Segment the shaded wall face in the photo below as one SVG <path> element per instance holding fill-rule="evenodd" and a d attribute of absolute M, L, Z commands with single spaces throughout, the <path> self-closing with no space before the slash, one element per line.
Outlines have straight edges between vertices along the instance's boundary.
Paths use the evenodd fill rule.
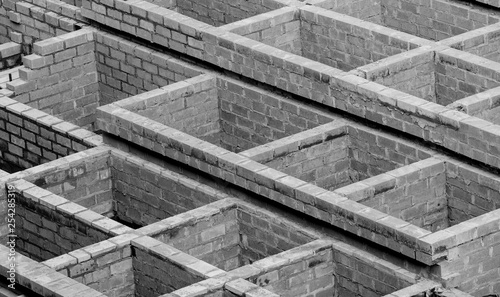
<path fill-rule="evenodd" d="M 199 185 L 196 181 L 185 178 L 180 179 L 176 178 L 175 174 L 154 172 L 148 171 L 138 164 L 132 163 L 116 157 L 112 157 L 111 174 L 113 181 L 114 217 L 125 224 L 129 224 L 135 226 L 144 226 L 158 221 L 187 211 L 218 200 L 212 193 L 199 189 Z"/>
<path fill-rule="evenodd" d="M 103 215 L 110 215 L 113 209 L 112 198 L 112 183 L 111 170 L 109 166 L 109 156 L 106 154 L 101 156 L 88 157 L 84 162 L 72 164 L 67 168 L 53 172 L 45 173 L 41 176 L 34 176 L 25 179 L 40 187 L 80 205 Z"/>
<path fill-rule="evenodd" d="M 237 21 L 241 20 L 282 7 L 284 5 L 273 1 L 251 0 L 213 0 L 205 1 L 181 0 L 176 0 L 176 11 L 192 18 L 217 27 Z"/>
<path fill-rule="evenodd" d="M 213 143 L 218 144 L 219 140 L 220 125 L 218 91 L 215 85 L 215 78 L 208 88 L 202 87 L 191 90 L 182 91 L 182 95 L 178 90 L 172 93 L 165 94 L 165 100 L 158 100 L 158 102 L 142 110 L 133 110 L 138 114 L 206 141 Z"/>
<path fill-rule="evenodd" d="M 133 247 L 132 265 L 133 269 L 133 274 L 135 286 L 135 296 L 142 297 L 158 296 L 169 293 L 187 286 L 201 281 L 206 278 L 196 274 L 195 274 L 187 270 L 183 267 L 174 264 L 168 261 L 141 249 Z"/>
<path fill-rule="evenodd" d="M 301 16 L 301 23 L 300 36 L 302 43 L 302 56 L 345 71 L 349 71 L 356 68 L 409 50 L 416 47 L 416 46 L 404 41 L 395 40 L 386 35 L 371 31 L 365 28 L 357 28 L 351 24 L 342 22 L 338 20 L 332 20 L 327 23 L 320 22 L 304 13 Z M 327 18 L 320 18 L 323 20 Z"/>
<path fill-rule="evenodd" d="M 27 198 L 18 196 L 16 207 L 16 251 L 24 255 L 37 261 L 44 261 L 52 258 L 101 241 L 109 238 L 109 235 L 95 227 L 78 221 L 73 217 L 42 205 L 33 203 Z"/>
<path fill-rule="evenodd" d="M 422 5 L 420 0 L 404 0 L 392 1 L 382 0 L 383 14 L 383 25 L 420 37 L 436 41 L 442 40 L 469 31 L 476 29 L 498 22 L 498 15 L 492 15 L 479 7 L 474 7 L 474 5 L 466 6 L 444 1 L 436 0 L 429 1 Z M 468 11 L 473 9 L 474 13 Z"/>
<path fill-rule="evenodd" d="M 352 1 L 334 0 L 328 0 L 316 5 L 317 6 L 337 12 L 361 19 L 362 20 L 369 21 L 378 24 L 383 24 L 383 20 L 382 7 L 385 0 L 356 0 Z"/>
<path fill-rule="evenodd" d="M 482 178 L 480 172 L 471 167 L 461 167 L 447 162 L 447 178 L 446 191 L 448 198 L 449 220 L 449 225 L 454 225 L 479 216 L 500 208 L 500 193 L 497 186 L 495 186 L 496 182 L 491 183 L 487 182 L 488 178 Z"/>
<path fill-rule="evenodd" d="M 103 32 L 98 32 L 96 38 L 96 56 L 100 96 L 99 105 L 105 105 L 132 96 L 168 85 L 200 74 L 200 71 L 194 67 L 189 67 L 189 64 L 183 63 L 167 55 L 155 52 L 145 47 L 139 46 L 134 43 Z"/>
<path fill-rule="evenodd" d="M 240 267 L 304 244 L 314 239 L 300 232 L 282 221 L 271 219 L 259 213 L 234 208 L 229 210 L 224 210 L 210 217 L 204 217 L 159 234 L 155 238 L 210 264 L 227 271 Z"/>

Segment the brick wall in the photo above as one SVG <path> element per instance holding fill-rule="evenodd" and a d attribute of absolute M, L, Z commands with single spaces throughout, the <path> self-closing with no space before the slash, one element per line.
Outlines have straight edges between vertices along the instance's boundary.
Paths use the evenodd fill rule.
<path fill-rule="evenodd" d="M 498 185 L 500 185 L 500 179 L 494 175 L 470 166 L 460 163 L 448 161 L 446 165 L 447 194 L 448 198 L 449 218 L 451 226 L 457 224 L 500 208 L 500 194 L 498 190 Z"/>
<path fill-rule="evenodd" d="M 193 218 L 189 221 L 185 221 L 178 225 L 153 236 L 157 239 L 189 254 L 190 255 L 226 271 L 229 271 L 243 265 L 241 257 L 242 249 L 240 242 L 240 232 L 237 217 L 237 211 L 235 204 L 231 209 L 219 210 L 213 215 L 213 209 L 202 207 L 196 211 L 184 213 L 187 215 L 194 212 L 206 215 L 201 218 Z M 163 223 L 168 223 L 169 220 L 164 220 Z"/>
<path fill-rule="evenodd" d="M 314 235 L 302 230 L 295 225 L 278 216 L 259 208 L 231 199 L 225 199 L 185 213 L 179 216 L 164 220 L 155 226 L 149 226 L 138 230 L 146 233 L 161 241 L 167 243 L 189 254 L 215 266 L 228 271 L 309 242 L 314 239 Z"/>
<path fill-rule="evenodd" d="M 275 47 L 298 55 L 302 55 L 301 26 L 301 22 L 299 16 L 298 18 L 299 12 L 294 8 L 287 7 L 272 11 L 246 19 L 242 21 L 233 23 L 225 26 L 223 28 L 229 31 L 264 43 Z"/>
<path fill-rule="evenodd" d="M 16 212 L 15 221 L 16 247 L 17 251 L 38 261 L 43 261 L 108 238 L 116 233 L 109 230 L 120 225 L 96 213 L 86 209 L 29 183 L 21 181 L 13 184 L 16 192 Z M 104 225 L 110 229 L 103 228 Z"/>
<path fill-rule="evenodd" d="M 180 252 L 174 248 L 167 246 L 156 240 L 142 237 L 132 241 L 132 246 L 133 254 L 132 263 L 134 271 L 135 291 L 136 296 L 157 296 L 175 291 L 176 290 L 201 281 L 208 278 L 212 275 L 223 273 L 223 271 L 213 266 L 196 259 L 186 254 Z"/>
<path fill-rule="evenodd" d="M 498 111 L 500 111 L 500 87 L 490 89 L 481 93 L 470 96 L 460 100 L 458 100 L 448 106 L 449 107 L 473 116 L 486 120 L 495 124 L 500 124 L 500 119 Z"/>
<path fill-rule="evenodd" d="M 430 52 L 425 50 L 414 50 L 405 57 L 389 59 L 394 61 L 390 67 L 384 66 L 370 66 L 362 67 L 357 71 L 362 76 L 370 80 L 378 83 L 429 101 L 436 102 L 436 77 L 434 60 L 435 56 L 434 52 Z"/>
<path fill-rule="evenodd" d="M 383 6 L 384 0 L 356 0 L 347 2 L 340 0 L 326 0 L 313 4 L 316 6 L 331 10 L 340 13 L 344 14 L 367 21 L 372 22 L 378 24 L 383 24 Z"/>
<path fill-rule="evenodd" d="M 372 62 L 415 48 L 427 42 L 406 34 L 386 29 L 382 30 L 369 24 L 360 23 L 355 19 L 316 7 L 304 6 L 298 12 L 291 8 L 286 8 L 269 13 L 246 20 L 238 27 L 236 23 L 232 26 L 227 27 L 230 31 L 264 43 L 339 69 L 347 71 Z"/>
<path fill-rule="evenodd" d="M 460 99 L 497 87 L 500 83 L 496 75 L 500 70 L 500 64 L 489 61 L 483 58 L 459 52 L 453 49 L 443 49 L 435 51 L 428 51 L 424 49 L 420 51 L 416 50 L 405 57 L 401 56 L 387 59 L 387 65 L 380 66 L 376 65 L 358 69 L 359 74 L 373 81 L 444 106 L 451 104 Z"/>
<path fill-rule="evenodd" d="M 135 113 L 142 117 L 136 119 L 132 113 L 130 119 L 139 122 L 146 117 L 152 121 L 161 123 L 198 137 L 234 152 L 238 152 L 306 130 L 331 121 L 332 117 L 320 111 L 314 111 L 306 105 L 259 89 L 250 85 L 227 78 L 217 77 L 217 94 L 210 90 L 214 79 L 207 76 L 201 76 L 189 80 L 117 102 L 116 106 Z M 201 106 L 202 110 L 191 106 L 195 100 L 203 100 L 208 103 Z M 109 123 L 102 121 L 98 121 L 98 128 L 102 130 L 108 129 Z M 102 114 L 101 110 L 116 109 L 113 105 L 98 108 L 98 114 Z M 217 110 L 217 114 L 205 112 L 214 109 L 214 103 Z M 205 89 L 209 92 L 203 92 L 196 96 L 193 95 Z M 108 143 L 113 142 L 107 138 Z M 215 130 L 219 125 L 219 131 Z"/>
<path fill-rule="evenodd" d="M 46 189 L 71 201 L 98 213 L 104 215 L 111 216 L 113 212 L 112 181 L 110 164 L 109 163 L 109 153 L 105 151 L 100 153 L 90 153 L 81 161 L 67 163 L 58 167 L 58 169 L 26 176 L 25 179 L 33 183 L 42 188 Z"/>
<path fill-rule="evenodd" d="M 104 105 L 141 93 L 162 87 L 172 83 L 193 77 L 202 73 L 201 68 L 196 67 L 165 54 L 152 50 L 111 34 L 99 31 L 96 35 L 95 43 L 96 51 L 96 57 L 100 96 L 99 101 L 99 105 Z"/>
<path fill-rule="evenodd" d="M 463 34 L 459 37 L 447 39 L 448 40 L 441 42 L 447 45 L 458 50 L 460 50 L 486 58 L 492 60 L 496 62 L 500 62 L 500 34 L 499 30 L 497 26 L 488 26 L 490 27 L 482 28 L 481 32 L 475 31 Z"/>
<path fill-rule="evenodd" d="M 98 78 L 94 50 L 94 33 L 92 29 L 82 29 L 77 31 L 35 43 L 33 55 L 25 56 L 23 60 L 26 69 L 20 69 L 20 80 L 7 84 L 8 89 L 14 91 L 16 100 L 82 127 L 89 128 L 94 121 L 94 113 L 98 103 Z"/>
<path fill-rule="evenodd" d="M 266 289 L 281 296 L 336 296 L 336 292 L 337 280 L 334 276 L 334 269 L 332 248 L 322 248 L 311 249 L 307 254 L 297 259 L 293 257 L 293 250 L 284 254 L 290 258 L 292 258 L 290 262 L 280 267 L 272 268 L 265 267 L 266 259 L 257 263 L 266 268 L 262 274 L 251 277 L 249 280 Z M 299 250 L 303 251 L 310 246 L 305 245 Z"/>
<path fill-rule="evenodd" d="M 385 173 L 362 181 L 340 189 L 335 192 L 379 211 L 401 219 L 414 225 L 434 232 L 448 227 L 448 202 L 446 192 L 446 175 L 444 162 L 434 158 L 430 158 Z"/>
<path fill-rule="evenodd" d="M 77 292 L 87 296 L 106 297 L 106 296 L 90 288 L 55 271 L 47 266 L 22 255 L 23 254 L 16 254 L 15 262 L 9 261 L 3 261 L 0 263 L 1 269 L 1 275 L 6 278 L 9 277 L 7 272 L 10 268 L 10 264 L 16 264 L 16 291 L 6 291 L 14 294 L 18 293 L 33 296 L 43 296 L 49 294 L 65 297 L 74 297 Z M 0 245 L 0 253 L 7 256 L 10 252 L 8 247 Z M 37 271 L 37 275 L 42 277 L 32 277 L 33 271 Z"/>
<path fill-rule="evenodd" d="M 435 60 L 436 82 L 436 103 L 443 105 L 448 105 L 459 99 L 473 95 L 482 92 L 500 85 L 500 78 L 497 77 L 500 72 L 500 64 L 484 59 L 470 55 L 460 55 L 454 50 L 447 50 L 437 53 Z"/>
<path fill-rule="evenodd" d="M 400 0 L 384 2 L 383 13 L 384 25 L 405 32 L 424 38 L 435 40 L 440 40 L 491 24 L 499 22 L 499 14 L 491 14 L 472 5 L 468 5 L 449 2 L 441 0 L 431 0 L 430 2 L 422 3 L 417 0 Z"/>
<path fill-rule="evenodd" d="M 145 102 L 139 106 L 129 106 L 128 109 L 133 111 L 138 114 L 207 141 L 214 143 L 220 143 L 220 119 L 218 97 L 218 91 L 216 87 L 216 77 L 209 75 L 202 75 L 167 87 L 144 94 Z"/>
<path fill-rule="evenodd" d="M 13 42 L 8 42 L 6 43 L 0 44 L 0 70 L 4 70 L 19 65 L 21 62 L 21 45 L 17 43 Z"/>
<path fill-rule="evenodd" d="M 133 258 L 130 243 L 131 238 L 135 238 L 139 235 L 131 235 L 127 234 L 97 243 L 80 249 L 76 249 L 68 254 L 43 262 L 44 264 L 69 277 L 91 288 L 108 296 L 116 296 L 118 297 L 133 296 L 136 288 L 134 281 Z"/>
<path fill-rule="evenodd" d="M 6 170 L 12 172 L 32 167 L 62 157 L 70 155 L 76 152 L 82 151 L 101 143 L 99 136 L 33 108 L 6 97 L 0 97 L 0 166 Z"/>
<path fill-rule="evenodd" d="M 274 1 L 256 0 L 239 0 L 235 1 L 223 0 L 213 0 L 202 2 L 190 0 L 175 0 L 175 10 L 185 15 L 214 26 L 219 26 L 241 20 L 252 16 L 270 11 L 284 6 L 283 4 Z"/>
<path fill-rule="evenodd" d="M 376 30 L 373 25 L 361 23 L 357 26 L 355 19 L 350 19 L 334 12 L 324 10 L 319 8 L 307 6 L 301 9 L 301 23 L 302 56 L 342 70 L 347 71 L 396 54 L 418 47 L 419 45 L 409 40 L 414 37 L 403 33 L 396 34 L 389 36 L 391 32 L 387 32 L 387 29 L 381 30 Z"/>
<path fill-rule="evenodd" d="M 498 229 L 500 210 L 497 209 L 488 213 L 448 228 L 441 233 L 437 232 L 433 237 L 437 239 L 438 248 L 446 259 L 433 267 L 433 273 L 440 275 L 445 281 L 446 287 L 454 287 L 465 292 L 469 292 L 475 296 L 485 296 L 491 294 L 495 294 L 500 288 L 500 278 L 497 271 L 500 267 L 500 260 L 498 256 L 500 244 L 500 233 Z"/>
<path fill-rule="evenodd" d="M 69 7 L 65 7 L 58 5 L 57 1 L 52 1 L 48 10 L 46 1 L 36 1 L 38 5 L 34 5 L 32 1 L 25 1 L 5 0 L 0 10 L 0 39 L 4 41 L 10 40 L 23 45 L 23 54 L 31 54 L 33 49 L 33 44 L 38 41 L 46 39 L 74 31 L 82 25 L 77 22 L 75 11 Z M 62 13 L 57 15 L 54 11 Z M 63 10 L 66 15 L 62 15 Z"/>
<path fill-rule="evenodd" d="M 220 146 L 232 151 L 237 152 L 270 142 L 317 126 L 331 121 L 332 117 L 323 112 L 314 110 L 303 103 L 280 96 L 234 80 L 221 78 L 216 81 L 219 91 L 221 122 L 221 141 Z"/>
<path fill-rule="evenodd" d="M 414 274 L 397 267 L 383 260 L 374 262 L 373 256 L 366 252 L 354 248 L 342 242 L 331 240 L 317 240 L 282 253 L 276 256 L 261 260 L 255 263 L 253 267 L 257 267 L 261 270 L 249 277 L 249 281 L 255 283 L 276 294 L 290 296 L 323 296 L 327 294 L 331 296 L 382 296 L 413 285 L 417 282 L 418 277 Z M 424 290 L 428 289 L 432 286 L 438 286 L 439 284 L 431 282 L 422 283 L 419 289 Z M 285 258 L 289 261 L 281 261 Z"/>
<path fill-rule="evenodd" d="M 176 174 L 159 166 L 144 161 L 136 157 L 113 150 L 111 158 L 111 174 L 113 181 L 113 196 L 115 200 L 115 217 L 122 221 L 138 226 L 143 226 L 187 211 L 220 199 L 221 193 L 211 188 L 184 176 Z"/>
<path fill-rule="evenodd" d="M 430 157 L 429 153 L 421 147 L 413 147 L 408 143 L 403 142 L 369 129 L 362 128 L 358 126 L 350 126 L 343 122 L 333 122 L 292 136 L 269 144 L 264 147 L 259 147 L 241 154 L 265 165 L 305 181 L 310 182 L 326 189 L 333 190 L 347 185 L 417 161 Z"/>

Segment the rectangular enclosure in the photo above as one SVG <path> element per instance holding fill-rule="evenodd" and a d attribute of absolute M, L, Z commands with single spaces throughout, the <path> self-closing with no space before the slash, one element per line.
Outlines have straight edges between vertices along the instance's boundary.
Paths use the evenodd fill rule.
<path fill-rule="evenodd" d="M 264 210 L 233 199 L 227 199 L 211 204 L 172 218 L 164 220 L 157 224 L 146 227 L 141 231 L 148 232 L 153 237 L 178 249 L 226 271 L 229 271 L 267 257 L 304 244 L 315 239 L 314 235 L 302 230 L 287 220 Z"/>
<path fill-rule="evenodd" d="M 442 43 L 458 50 L 464 51 L 496 62 L 500 62 L 500 28 L 497 26 L 489 26 L 481 29 L 468 32 L 454 38 L 448 39 Z"/>
<path fill-rule="evenodd" d="M 241 153 L 254 160 L 307 182 L 315 184 L 328 190 L 333 190 L 412 163 L 430 157 L 429 151 L 423 148 L 374 131 L 356 126 L 347 125 L 343 122 L 333 122 L 299 134 L 253 149 Z"/>
<path fill-rule="evenodd" d="M 11 184 L 16 194 L 15 201 L 15 224 L 11 225 L 10 234 L 15 234 L 16 244 L 16 251 L 36 261 L 43 261 L 101 241 L 126 231 L 130 229 L 105 217 L 40 188 L 21 180 Z"/>
<path fill-rule="evenodd" d="M 434 158 L 430 158 L 351 185 L 337 190 L 336 192 L 360 203 L 408 222 L 416 226 L 435 232 L 469 220 L 500 208 L 500 192 L 497 187 L 500 183 L 500 177 L 487 172 L 462 163 L 450 161 L 444 161 Z"/>
<path fill-rule="evenodd" d="M 79 154 L 68 162 L 54 170 L 29 176 L 25 178 L 39 186 L 91 210 L 134 228 L 140 227 L 195 208 L 220 199 L 218 192 L 193 180 L 127 154 L 116 151 L 109 152 L 105 149 L 95 149 L 86 154 Z"/>
<path fill-rule="evenodd" d="M 373 261 L 373 255 L 367 252 L 335 240 L 328 239 L 326 240 L 317 240 L 274 256 L 261 260 L 254 264 L 262 270 L 248 278 L 248 280 L 280 296 L 382 296 L 390 294 L 400 289 L 406 288 L 416 283 L 415 274 L 400 268 L 384 260 Z M 420 282 L 420 288 L 427 288 L 426 283 Z M 282 261 L 283 257 L 289 261 Z"/>
<path fill-rule="evenodd" d="M 141 296 L 147 297 L 159 296 L 201 281 L 222 272 L 215 267 L 196 259 L 160 242 L 147 237 L 140 237 L 135 234 L 125 234 L 72 252 L 45 262 L 44 264 L 110 297 Z"/>
<path fill-rule="evenodd" d="M 500 86 L 500 64 L 491 61 L 483 58 L 458 51 L 454 49 L 446 49 L 439 51 L 415 51 L 405 57 L 401 56 L 389 58 L 382 66 L 375 65 L 358 68 L 359 74 L 370 80 L 444 106 L 451 104 L 460 99 L 477 94 L 496 87 Z"/>
<path fill-rule="evenodd" d="M 492 7 L 488 8 L 483 5 L 469 1 L 464 3 L 436 0 L 422 2 L 418 0 L 360 0 L 352 1 L 330 0 L 323 1 L 315 1 L 315 5 L 377 24 L 420 37 L 436 41 L 445 39 L 459 34 L 495 23 L 499 21 L 500 15 L 496 9 Z"/>
<path fill-rule="evenodd" d="M 141 116 L 181 131 L 231 151 L 237 152 L 300 132 L 332 120 L 319 112 L 315 112 L 308 108 L 304 104 L 292 102 L 280 97 L 236 81 L 210 75 L 202 75 L 194 78 L 118 102 L 116 105 Z"/>
<path fill-rule="evenodd" d="M 355 19 L 316 7 L 304 6 L 298 11 L 292 8 L 285 8 L 246 20 L 227 27 L 232 32 L 318 62 L 346 71 L 371 63 L 390 56 L 416 48 L 426 43 L 426 41 L 407 34 L 375 26 L 368 23 L 360 23 Z"/>

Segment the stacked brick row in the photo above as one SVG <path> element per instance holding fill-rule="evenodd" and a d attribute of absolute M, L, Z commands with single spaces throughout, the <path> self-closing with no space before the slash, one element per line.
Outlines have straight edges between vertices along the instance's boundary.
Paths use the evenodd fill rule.
<path fill-rule="evenodd" d="M 240 229 L 242 251 L 241 256 L 242 264 L 250 264 L 258 260 L 290 249 L 309 242 L 315 238 L 306 232 L 295 229 L 293 225 L 288 225 L 278 220 L 273 220 L 269 214 L 265 215 L 263 213 L 253 212 L 249 209 L 244 208 L 239 210 L 238 215 L 239 231 Z"/>
<path fill-rule="evenodd" d="M 90 245 L 80 249 L 76 249 L 69 253 L 43 262 L 43 264 L 83 284 L 92 289 L 108 296 L 134 296 L 136 286 L 134 282 L 133 259 L 132 249 L 130 245 L 130 240 L 140 236 L 131 234 L 127 234 L 119 236 Z"/>
<path fill-rule="evenodd" d="M 0 70 L 8 69 L 20 64 L 21 60 L 21 45 L 17 43 L 12 42 L 8 42 L 6 43 L 0 44 Z"/>
<path fill-rule="evenodd" d="M 335 192 L 348 198 L 385 213 L 403 220 L 414 225 L 434 232 L 448 227 L 448 204 L 446 192 L 446 180 L 445 167 L 443 161 L 434 158 L 430 158 L 425 160 L 390 171 L 372 178 L 366 179 L 343 188 L 336 191 Z"/>
<path fill-rule="evenodd" d="M 457 51 L 452 49 L 438 52 L 435 59 L 436 66 L 435 70 L 436 74 L 436 103 L 443 105 L 448 105 L 459 99 L 473 95 L 499 86 L 500 84 L 500 64 L 475 56 L 463 54 L 459 55 Z"/>
<path fill-rule="evenodd" d="M 474 31 L 463 34 L 454 38 L 450 38 L 441 42 L 453 48 L 486 58 L 500 63 L 500 24 L 496 23 L 496 24 L 481 29 L 482 32 Z"/>
<path fill-rule="evenodd" d="M 23 62 L 28 69 L 20 70 L 20 80 L 7 84 L 8 89 L 14 91 L 16 100 L 75 124 L 81 127 L 91 128 L 94 121 L 95 109 L 98 105 L 98 95 L 99 89 L 95 58 L 94 32 L 90 29 L 84 29 L 71 33 L 37 42 L 34 46 L 34 54 L 23 57 Z"/>
<path fill-rule="evenodd" d="M 221 127 L 226 136 L 221 141 L 221 147 L 222 147 L 234 152 L 238 152 L 306 130 L 331 121 L 332 117 L 324 113 L 315 112 L 308 106 L 297 102 L 292 104 L 280 97 L 233 80 L 227 80 L 221 78 L 217 80 L 221 112 Z"/>
<path fill-rule="evenodd" d="M 362 77 L 375 82 L 398 90 L 429 101 L 436 102 L 436 70 L 435 53 L 427 50 L 419 49 L 406 54 L 404 58 L 396 56 L 387 59 L 386 61 L 393 61 L 389 67 L 386 65 L 367 65 L 356 69 L 356 73 Z"/>
<path fill-rule="evenodd" d="M 83 152 L 86 157 L 84 161 L 72 161 L 60 166 L 55 170 L 43 171 L 41 170 L 35 174 L 26 176 L 25 179 L 35 184 L 40 187 L 98 213 L 104 215 L 112 216 L 114 207 L 112 193 L 112 180 L 111 169 L 109 163 L 109 152 L 96 150 Z"/>
<path fill-rule="evenodd" d="M 155 89 L 201 74 L 201 69 L 194 67 L 187 63 L 174 59 L 170 56 L 157 52 L 151 53 L 151 50 L 147 48 L 108 33 L 100 32 L 96 34 L 96 55 L 97 69 L 99 77 L 100 101 L 101 104 L 108 104 L 124 98 Z"/>
<path fill-rule="evenodd" d="M 275 47 L 301 56 L 302 51 L 301 32 L 301 22 L 298 16 L 298 11 L 294 8 L 286 7 L 273 11 L 269 12 L 238 22 L 224 26 L 223 28 L 228 31 Z"/>
<path fill-rule="evenodd" d="M 348 71 L 393 55 L 416 48 L 420 45 L 427 43 L 424 39 L 420 40 L 410 35 L 384 28 L 381 30 L 368 23 L 363 23 L 356 25 L 357 19 L 342 16 L 334 12 L 329 12 L 317 7 L 303 7 L 300 14 L 301 24 L 302 56 L 342 70 Z"/>
<path fill-rule="evenodd" d="M 500 208 L 500 194 L 498 188 L 500 181 L 498 177 L 481 170 L 466 165 L 448 161 L 446 164 L 448 206 L 449 212 L 450 224 L 454 225 L 482 215 Z"/>
<path fill-rule="evenodd" d="M 251 277 L 250 281 L 270 291 L 283 296 L 337 296 L 334 294 L 341 294 L 335 275 L 337 273 L 335 265 L 333 262 L 333 252 L 331 248 L 317 247 L 317 242 L 313 242 L 310 247 L 306 244 L 302 248 L 310 248 L 307 254 L 296 258 L 294 249 L 279 255 L 282 257 L 289 258 L 290 262 L 279 267 L 266 267 L 266 260 L 255 263 L 263 268 L 265 273 Z"/>
<path fill-rule="evenodd" d="M 67 277 L 66 276 L 43 264 L 33 260 L 21 254 L 16 254 L 16 274 L 18 283 L 16 285 L 16 291 L 13 293 L 26 294 L 38 294 L 41 296 L 50 294 L 65 297 L 86 296 L 105 297 L 107 296 L 82 284 L 82 283 Z M 10 269 L 8 257 L 4 257 L 4 261 L 0 262 L 3 271 L 7 271 Z M 0 244 L 0 251 L 3 255 L 7 255 L 10 251 L 8 247 Z M 33 277 L 33 271 L 36 271 L 38 277 Z M 1 275 L 6 277 L 5 272 Z M 21 290 L 20 286 L 25 287 Z M 30 288 L 29 290 L 24 289 Z"/>
<path fill-rule="evenodd" d="M 379 134 L 371 130 L 367 130 L 361 127 L 353 126 L 348 126 L 349 144 L 350 148 L 349 155 L 351 159 L 350 169 L 354 171 L 355 180 L 360 180 L 380 174 L 414 162 L 431 157 L 431 152 L 419 146 L 413 146 L 409 143 Z"/>
<path fill-rule="evenodd" d="M 219 209 L 214 213 L 213 208 L 202 207 L 195 210 L 182 214 L 183 217 L 192 216 L 181 224 L 170 228 L 153 237 L 191 255 L 199 259 L 226 271 L 232 270 L 241 266 L 241 254 L 240 233 L 237 218 L 237 210 L 234 204 L 232 209 Z M 161 223 L 170 225 L 168 218 Z M 195 216 L 202 213 L 203 217 Z M 215 206 L 217 202 L 209 205 Z"/>
<path fill-rule="evenodd" d="M 50 115 L 6 97 L 0 97 L 0 147 L 2 148 L 0 154 L 0 159 L 3 165 L 7 165 L 13 169 L 25 169 L 81 151 L 100 143 L 95 134 L 70 124 Z"/>
<path fill-rule="evenodd" d="M 353 17 L 366 21 L 368 21 L 376 24 L 383 25 L 383 15 L 384 11 L 383 6 L 381 3 L 383 1 L 363 0 L 356 0 L 348 2 L 341 0 L 321 0 L 314 3 L 314 5 L 320 7 Z"/>
<path fill-rule="evenodd" d="M 305 181 L 315 184 L 323 188 L 332 190 L 343 186 L 353 182 L 349 167 L 348 138 L 344 133 L 337 136 L 333 136 L 327 141 L 312 145 L 305 145 L 298 147 L 298 150 L 293 152 L 285 152 L 281 155 L 276 156 L 271 162 L 261 162 L 265 165 L 293 176 Z"/>
<path fill-rule="evenodd" d="M 442 40 L 465 32 L 483 27 L 487 25 L 497 23 L 500 19 L 500 13 L 491 13 L 478 9 L 473 9 L 469 6 L 438 0 L 433 0 L 424 3 L 414 0 L 398 0 L 390 3 L 385 6 L 384 19 L 384 25 L 393 28 L 401 30 L 414 35 L 432 40 Z"/>
<path fill-rule="evenodd" d="M 213 0 L 201 2 L 190 0 L 175 0 L 175 7 L 166 7 L 173 9 L 185 15 L 214 26 L 219 26 L 244 19 L 282 7 L 284 6 L 277 1 L 269 0 L 239 0 L 235 1 Z"/>
<path fill-rule="evenodd" d="M 171 292 L 193 284 L 218 274 L 223 273 L 223 271 L 211 265 L 183 253 L 174 248 L 167 246 L 156 240 L 146 237 L 142 237 L 132 241 L 133 257 L 133 269 L 135 285 L 135 296 L 157 296 Z"/>
<path fill-rule="evenodd" d="M 111 175 L 113 179 L 113 194 L 115 206 L 115 216 L 121 220 L 137 226 L 143 226 L 187 211 L 220 199 L 220 193 L 211 191 L 209 187 L 204 186 L 192 180 L 173 173 L 159 166 L 145 165 L 143 160 L 129 155 L 121 156 L 116 152 L 113 151 L 111 163 Z"/>
<path fill-rule="evenodd" d="M 216 86 L 216 77 L 209 75 L 202 75 L 151 92 L 142 94 L 137 98 L 138 106 L 128 106 L 127 108 L 134 111 L 140 115 L 164 124 L 209 142 L 216 144 L 220 144 L 220 118 L 218 96 L 218 92 Z M 144 104 L 139 104 L 142 100 Z"/>
<path fill-rule="evenodd" d="M 36 4 L 31 1 L 25 1 L 5 0 L 0 10 L 0 39 L 5 42 L 9 40 L 23 45 L 23 53 L 28 54 L 32 53 L 33 45 L 35 42 L 74 31 L 81 26 L 76 19 L 74 8 L 68 7 L 67 9 L 63 9 L 54 1 L 49 2 L 49 8 L 45 1 L 36 1 Z M 58 13 L 68 11 L 67 17 Z"/>
<path fill-rule="evenodd" d="M 88 245 L 99 242 L 117 234 L 110 229 L 118 230 L 121 225 L 87 209 L 64 199 L 29 183 L 20 181 L 15 184 L 17 189 L 24 189 L 16 196 L 16 226 L 15 233 L 17 237 L 16 244 L 19 252 L 38 260 L 46 260 Z"/>

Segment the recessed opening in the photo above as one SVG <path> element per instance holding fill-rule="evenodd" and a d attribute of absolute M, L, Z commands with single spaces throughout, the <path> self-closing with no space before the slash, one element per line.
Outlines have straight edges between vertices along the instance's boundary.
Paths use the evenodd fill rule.
<path fill-rule="evenodd" d="M 444 106 L 451 104 L 460 99 L 477 94 L 496 87 L 500 86 L 498 72 L 486 64 L 474 64 L 473 61 L 477 61 L 477 57 L 467 56 L 452 49 L 440 52 L 430 52 L 416 55 L 403 61 L 397 61 L 386 66 L 379 67 L 377 66 L 371 67 L 367 66 L 367 79 Z"/>
<path fill-rule="evenodd" d="M 420 37 L 436 41 L 441 40 L 498 22 L 499 18 L 499 13 L 494 9 L 487 9 L 482 5 L 478 5 L 470 1 L 455 2 L 438 0 L 436 1 L 420 2 L 397 0 L 362 0 L 348 1 L 326 0 L 315 5 L 341 13 L 368 21 L 414 35 Z"/>
<path fill-rule="evenodd" d="M 393 55 L 419 47 L 418 40 L 412 40 L 412 36 L 392 31 L 383 30 L 365 23 L 350 22 L 338 14 L 334 14 L 328 11 L 320 11 L 312 9 L 306 6 L 298 11 L 285 9 L 266 14 L 266 18 L 260 16 L 246 20 L 239 26 L 233 25 L 230 32 L 232 32 L 275 47 L 345 71 L 348 71 Z"/>
<path fill-rule="evenodd" d="M 221 147 L 234 152 L 238 152 L 315 127 L 322 123 L 332 120 L 312 111 L 301 104 L 292 102 L 288 103 L 280 98 L 253 87 L 249 87 L 234 81 L 207 75 L 203 75 L 189 80 L 165 87 L 140 96 L 135 100 L 131 100 L 131 104 L 122 104 L 123 108 Z"/>
<path fill-rule="evenodd" d="M 318 134 L 311 133 L 316 129 L 310 130 L 301 142 L 299 133 L 293 137 L 274 142 L 267 149 L 265 146 L 244 152 L 244 154 L 261 163 L 307 182 L 315 184 L 328 190 L 333 190 L 430 157 L 428 152 L 417 146 L 397 140 L 388 136 L 384 136 L 371 130 L 367 130 L 357 127 L 334 123 L 324 125 L 317 128 Z M 265 154 L 266 149 L 270 150 L 271 154 Z"/>
<path fill-rule="evenodd" d="M 315 239 L 312 235 L 300 230 L 292 224 L 288 224 L 284 219 L 273 217 L 264 212 L 239 205 L 235 205 L 206 216 L 192 217 L 185 223 L 179 224 L 173 228 L 156 233 L 153 237 L 210 264 L 227 271 L 240 267 L 304 244 Z"/>

